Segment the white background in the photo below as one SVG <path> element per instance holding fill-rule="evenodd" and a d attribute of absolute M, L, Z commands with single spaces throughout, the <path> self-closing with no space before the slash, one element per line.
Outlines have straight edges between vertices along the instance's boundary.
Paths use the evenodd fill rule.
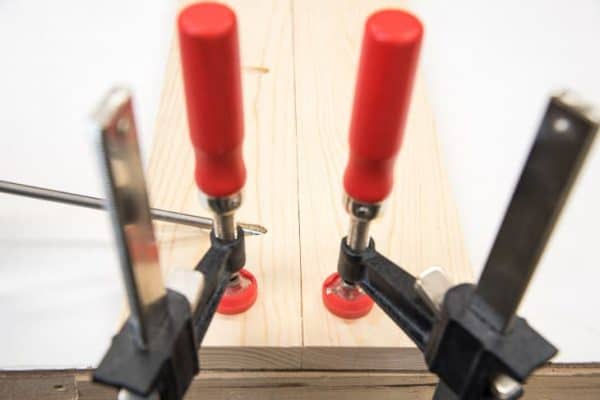
<path fill-rule="evenodd" d="M 569 87 L 600 106 L 600 2 L 592 0 L 564 1 L 413 1 L 413 7 L 426 26 L 423 66 L 452 185 L 458 203 L 469 253 L 477 272 L 481 270 L 551 91 Z M 116 83 L 125 83 L 135 91 L 138 120 L 144 151 L 148 151 L 177 1 L 108 0 L 102 1 L 59 0 L 55 1 L 0 1 L 0 179 L 9 180 L 94 195 L 101 193 L 92 141 L 86 129 L 86 117 L 101 94 Z M 86 367 L 96 365 L 115 330 L 122 299 L 119 271 L 107 219 L 103 213 L 0 194 L 0 368 Z M 596 228 L 600 222 L 600 156 L 595 146 L 544 256 L 521 312 L 561 350 L 558 361 L 583 362 L 600 361 L 600 328 L 598 284 L 600 263 L 594 250 L 600 241 Z"/>

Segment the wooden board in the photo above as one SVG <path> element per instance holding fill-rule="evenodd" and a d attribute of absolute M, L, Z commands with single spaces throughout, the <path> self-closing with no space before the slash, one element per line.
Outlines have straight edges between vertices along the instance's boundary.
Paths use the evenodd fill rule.
<path fill-rule="evenodd" d="M 248 173 L 245 197 L 238 219 L 264 225 L 270 232 L 265 236 L 247 238 L 248 268 L 258 277 L 260 298 L 251 310 L 240 316 L 217 316 L 208 331 L 202 361 L 206 368 L 235 369 L 293 368 L 312 369 L 423 369 L 422 357 L 402 332 L 378 309 L 362 320 L 346 321 L 330 315 L 321 303 L 321 285 L 326 276 L 336 270 L 339 241 L 346 231 L 348 220 L 341 207 L 341 178 L 347 152 L 347 134 L 356 69 L 364 21 L 372 11 L 385 7 L 403 7 L 402 1 L 354 0 L 341 6 L 336 0 L 268 0 L 252 1 L 234 0 L 226 2 L 237 12 L 240 31 L 246 137 L 244 149 Z M 455 282 L 469 280 L 472 276 L 464 249 L 455 206 L 448 186 L 430 109 L 420 80 L 416 87 L 403 149 L 397 167 L 397 183 L 384 218 L 373 225 L 373 235 L 380 251 L 416 274 L 431 264 L 443 266 Z M 188 139 L 177 47 L 175 42 L 169 57 L 148 175 L 153 206 L 191 213 L 208 214 L 198 206 L 196 189 L 192 179 L 193 155 Z M 174 266 L 193 268 L 208 245 L 208 237 L 185 227 L 160 225 L 161 261 L 166 270 Z"/>
<path fill-rule="evenodd" d="M 209 400 L 232 399 L 313 399 L 340 400 L 353 399 L 390 400 L 394 399 L 427 400 L 431 399 L 437 380 L 432 374 L 415 372 L 316 372 L 292 371 L 236 372 L 205 371 L 194 380 L 186 396 L 188 400 L 198 399 Z M 53 400 L 95 400 L 114 399 L 116 394 L 114 390 L 90 382 L 89 371 L 28 371 L 26 372 L 0 372 L 0 398 L 5 399 L 34 400 L 42 399 Z M 523 399 L 534 399 L 557 400 L 567 398 L 571 400 L 592 400 L 600 397 L 600 368 L 596 365 L 566 367 L 546 367 L 535 373 L 525 387 L 526 393 Z"/>
<path fill-rule="evenodd" d="M 244 202 L 238 218 L 267 226 L 269 231 L 265 236 L 247 238 L 247 268 L 253 272 L 259 282 L 259 295 L 256 303 L 246 314 L 235 316 L 216 315 L 206 337 L 205 345 L 214 350 L 205 362 L 237 368 L 246 365 L 260 368 L 265 366 L 298 367 L 299 355 L 293 351 L 301 347 L 300 265 L 298 231 L 296 145 L 292 43 L 292 24 L 290 2 L 260 0 L 251 2 L 241 0 L 227 2 L 238 14 L 242 65 L 245 123 L 244 155 L 249 178 L 244 189 Z M 168 61 L 162 98 L 159 108 L 155 138 L 148 168 L 149 187 L 153 205 L 169 209 L 207 215 L 207 211 L 200 208 L 192 173 L 194 164 L 193 153 L 188 137 L 179 60 L 178 45 L 174 42 Z M 162 266 L 167 268 L 175 266 L 194 267 L 208 247 L 208 235 L 193 234 L 191 228 L 162 225 L 160 229 Z M 237 351 L 241 347 L 265 347 L 265 353 Z"/>
<path fill-rule="evenodd" d="M 365 318 L 351 321 L 342 320 L 329 313 L 322 305 L 320 291 L 323 280 L 336 269 L 340 238 L 346 235 L 349 218 L 341 207 L 342 186 L 341 179 L 347 156 L 347 138 L 356 72 L 365 20 L 374 10 L 391 7 L 404 8 L 404 1 L 348 1 L 342 8 L 337 1 L 306 0 L 294 2 L 296 94 L 299 165 L 299 188 L 302 274 L 303 328 L 304 346 L 330 348 L 329 354 L 339 346 L 350 347 L 337 352 L 345 366 L 358 364 L 362 367 L 377 367 L 378 359 L 391 360 L 397 366 L 410 368 L 414 359 L 397 350 L 415 347 L 378 307 Z M 456 209 L 444 170 L 433 118 L 422 83 L 419 79 L 415 88 L 404 142 L 396 168 L 396 184 L 383 218 L 373 224 L 372 231 L 378 250 L 415 275 L 432 265 L 442 265 L 454 282 L 471 280 L 472 273 L 464 248 Z M 327 357 L 312 357 L 310 367 L 327 368 L 333 363 Z M 363 361 L 360 351 L 369 355 L 374 363 Z"/>

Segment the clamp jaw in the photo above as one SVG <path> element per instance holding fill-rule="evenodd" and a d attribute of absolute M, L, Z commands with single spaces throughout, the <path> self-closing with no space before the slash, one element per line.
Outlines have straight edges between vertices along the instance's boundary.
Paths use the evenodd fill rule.
<path fill-rule="evenodd" d="M 241 205 L 241 192 L 246 176 L 242 155 L 243 125 L 237 23 L 235 14 L 225 6 L 214 3 L 198 3 L 184 9 L 179 13 L 178 25 L 190 136 L 196 155 L 195 179 L 200 192 L 201 201 L 215 214 L 210 238 L 212 245 L 193 270 L 176 269 L 170 272 L 165 286 L 162 280 L 147 193 L 137 141 L 131 97 L 127 89 L 114 89 L 104 100 L 93 117 L 100 145 L 101 165 L 105 175 L 105 185 L 128 298 L 130 316 L 117 335 L 93 376 L 94 381 L 119 388 L 119 399 L 182 399 L 193 378 L 200 371 L 198 352 L 215 312 L 230 314 L 241 313 L 253 305 L 257 295 L 257 284 L 251 273 L 243 269 L 246 260 L 244 230 L 235 223 L 234 213 Z"/>
<path fill-rule="evenodd" d="M 418 279 L 376 251 L 373 239 L 365 251 L 355 254 L 343 239 L 341 246 L 338 272 L 344 281 L 360 287 L 399 326 L 424 354 L 428 368 L 440 378 L 443 394 L 436 395 L 435 399 L 517 399 L 522 392 L 519 382 L 524 382 L 529 375 L 555 355 L 557 349 L 530 327 L 524 319 L 515 316 L 511 332 L 505 333 L 499 327 L 500 316 L 476 293 L 476 286 L 469 284 L 451 285 L 439 269 L 430 270 Z"/>
<path fill-rule="evenodd" d="M 163 284 L 158 261 L 158 253 L 150 218 L 150 213 L 134 124 L 131 98 L 127 89 L 115 89 L 107 95 L 95 117 L 99 131 L 102 160 L 109 203 L 129 304 L 130 316 L 113 339 L 110 347 L 94 374 L 94 381 L 120 388 L 120 396 L 124 398 L 137 398 L 181 399 L 200 367 L 197 353 L 212 319 L 232 279 L 245 265 L 244 231 L 238 226 L 234 240 L 218 239 L 214 227 L 211 233 L 211 246 L 194 270 L 173 269 Z"/>
<path fill-rule="evenodd" d="M 323 301 L 331 312 L 343 318 L 357 318 L 367 314 L 372 300 L 405 332 L 423 353 L 429 369 L 441 378 L 434 399 L 517 399 L 523 394 L 521 385 L 534 370 L 550 360 L 558 350 L 515 313 L 583 161 L 600 125 L 600 117 L 568 91 L 552 97 L 478 284 L 452 285 L 439 268 L 430 269 L 417 278 L 376 251 L 374 241 L 368 234 L 369 223 L 380 213 L 382 203 L 391 190 L 394 160 L 400 146 L 421 37 L 420 22 L 402 11 L 389 10 L 373 14 L 366 24 L 350 133 L 350 155 L 344 178 L 346 194 L 345 205 L 351 219 L 349 235 L 342 239 L 336 279 L 328 278 L 323 286 Z M 398 73 L 387 81 L 378 79 L 387 68 Z"/>

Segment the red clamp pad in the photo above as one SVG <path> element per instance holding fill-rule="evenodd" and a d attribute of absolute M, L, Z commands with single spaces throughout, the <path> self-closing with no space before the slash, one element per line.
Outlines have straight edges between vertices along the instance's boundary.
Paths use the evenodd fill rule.
<path fill-rule="evenodd" d="M 242 155 L 243 131 L 243 114 L 238 36 L 236 17 L 232 10 L 223 5 L 212 3 L 200 3 L 189 6 L 180 12 L 178 20 L 179 40 L 189 128 L 190 134 L 196 157 L 195 178 L 199 189 L 210 197 L 224 197 L 235 193 L 242 189 L 246 178 L 246 173 Z"/>
<path fill-rule="evenodd" d="M 366 22 L 354 101 L 349 138 L 350 146 L 350 154 L 344 177 L 344 187 L 347 194 L 358 201 L 374 203 L 384 200 L 392 190 L 395 158 L 400 148 L 411 97 L 411 93 L 423 34 L 423 27 L 420 21 L 411 14 L 398 10 L 384 10 L 372 14 Z"/>
<path fill-rule="evenodd" d="M 257 298 L 257 282 L 254 276 L 246 268 L 239 271 L 240 276 L 240 280 L 239 284 L 232 286 L 226 288 L 222 298 L 217 308 L 217 312 L 228 315 L 239 314 L 249 309 L 253 305 Z"/>
<path fill-rule="evenodd" d="M 322 298 L 325 305 L 330 312 L 339 317 L 347 319 L 356 319 L 364 316 L 369 313 L 372 308 L 374 303 L 372 299 L 367 295 L 357 286 L 345 285 L 338 273 L 332 273 L 324 282 L 322 288 Z"/>

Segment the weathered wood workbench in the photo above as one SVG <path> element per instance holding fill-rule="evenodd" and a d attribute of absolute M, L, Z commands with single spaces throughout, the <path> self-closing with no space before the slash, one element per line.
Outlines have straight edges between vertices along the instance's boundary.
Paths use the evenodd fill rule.
<path fill-rule="evenodd" d="M 204 371 L 192 384 L 187 396 L 188 399 L 222 400 L 227 399 L 259 400 L 268 399 L 320 399 L 326 400 L 362 399 L 366 398 L 380 400 L 430 400 L 437 382 L 434 376 L 418 371 L 394 372 L 363 371 L 359 372 L 339 371 L 292 371 Z M 0 372 L 0 398 L 26 400 L 42 399 L 53 400 L 106 400 L 115 398 L 116 392 L 90 382 L 89 371 L 35 371 L 4 373 Z M 600 373 L 600 367 L 563 366 L 545 368 L 537 372 L 525 387 L 526 393 L 525 399 L 556 400 L 567 398 L 571 400 L 594 400 L 598 398 Z"/>
<path fill-rule="evenodd" d="M 330 315 L 321 304 L 320 284 L 335 269 L 339 238 L 345 233 L 347 220 L 341 205 L 341 177 L 346 155 L 346 138 L 363 22 L 371 11 L 388 6 L 405 7 L 402 1 L 355 1 L 342 3 L 334 0 L 271 1 L 227 1 L 237 13 L 240 26 L 246 130 L 245 157 L 249 173 L 240 220 L 262 224 L 270 230 L 266 236 L 248 238 L 248 265 L 259 281 L 259 299 L 251 310 L 240 316 L 218 316 L 209 330 L 201 356 L 204 371 L 193 384 L 188 398 L 352 398 L 356 397 L 430 399 L 436 379 L 425 371 L 420 353 L 380 310 L 374 309 L 367 318 L 349 322 Z M 383 219 L 372 226 L 380 251 L 415 274 L 432 265 L 442 265 L 456 282 L 472 280 L 474 276 L 465 251 L 455 203 L 448 183 L 424 84 L 417 82 L 406 137 L 397 169 L 397 184 Z M 187 136 L 177 49 L 174 44 L 169 56 L 148 173 L 153 206 L 186 212 L 205 214 L 198 203 L 192 178 L 193 156 Z M 94 399 L 111 397 L 113 392 L 89 383 L 88 370 L 0 372 L 0 398 Z M 600 397 L 600 368 L 595 365 L 550 366 L 538 372 L 526 389 L 531 399 L 590 399 Z M 166 267 L 178 266 L 193 267 L 208 244 L 208 236 L 184 227 L 158 225 L 162 264 Z"/>

